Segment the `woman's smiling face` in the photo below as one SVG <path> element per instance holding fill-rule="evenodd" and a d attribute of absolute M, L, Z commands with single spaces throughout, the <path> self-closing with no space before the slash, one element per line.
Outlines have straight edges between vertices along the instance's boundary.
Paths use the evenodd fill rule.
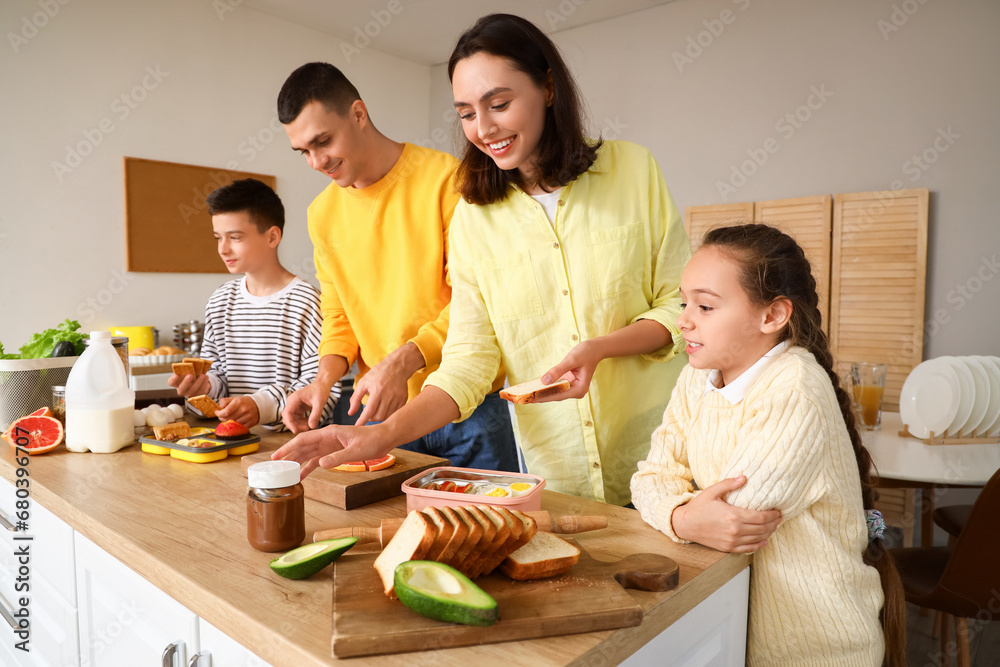
<path fill-rule="evenodd" d="M 552 83 L 540 87 L 524 72 L 513 68 L 506 59 L 481 52 L 457 62 L 452 78 L 455 107 L 462 122 L 464 132 L 469 141 L 492 158 L 499 168 L 506 170 L 517 169 L 526 183 L 534 182 L 534 162 L 545 125 L 546 108 L 552 103 Z"/>

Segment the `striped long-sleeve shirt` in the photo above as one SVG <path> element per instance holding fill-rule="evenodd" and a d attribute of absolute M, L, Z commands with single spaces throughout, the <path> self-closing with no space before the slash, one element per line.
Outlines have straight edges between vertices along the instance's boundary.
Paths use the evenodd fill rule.
<path fill-rule="evenodd" d="M 319 290 L 297 277 L 281 290 L 269 296 L 254 296 L 247 291 L 245 277 L 224 284 L 213 293 L 206 307 L 204 334 L 200 357 L 215 361 L 208 374 L 211 384 L 210 396 L 217 401 L 223 396 L 250 395 L 257 405 L 260 415 L 260 424 L 278 429 L 282 429 L 281 414 L 288 395 L 312 382 L 318 371 L 318 350 L 322 329 Z M 323 411 L 321 425 L 331 424 L 336 403 L 340 396 L 339 382 L 333 388 Z"/>

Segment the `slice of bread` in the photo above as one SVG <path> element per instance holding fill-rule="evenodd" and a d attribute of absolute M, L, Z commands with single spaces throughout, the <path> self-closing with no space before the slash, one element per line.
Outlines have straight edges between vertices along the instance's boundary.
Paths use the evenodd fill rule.
<path fill-rule="evenodd" d="M 481 523 L 470 513 L 466 507 L 458 507 L 454 509 L 456 513 L 468 526 L 468 533 L 466 538 L 453 558 L 453 567 L 464 573 L 463 567 L 463 563 L 467 562 L 470 553 L 474 551 L 483 537 L 485 532 L 485 526 Z"/>
<path fill-rule="evenodd" d="M 490 573 L 508 556 L 518 548 L 529 541 L 530 537 L 523 537 L 527 526 L 522 521 L 506 508 L 494 506 L 490 508 L 502 516 L 510 529 L 508 537 L 482 564 L 480 568 L 480 575 L 486 575 Z"/>
<path fill-rule="evenodd" d="M 169 424 L 153 427 L 154 439 L 162 441 L 175 441 L 182 438 L 190 437 L 191 433 L 190 426 L 185 422 L 174 422 Z"/>
<path fill-rule="evenodd" d="M 453 526 L 453 532 L 451 538 L 446 545 L 439 556 L 438 561 L 445 564 L 453 566 L 455 557 L 458 551 L 468 538 L 469 532 L 469 527 L 459 516 L 453 507 L 443 507 L 439 510 L 444 516 Z"/>
<path fill-rule="evenodd" d="M 484 551 L 491 548 L 496 537 L 497 533 L 497 526 L 478 506 L 470 506 L 465 509 L 475 521 L 479 522 L 484 531 L 482 536 L 474 548 L 459 565 L 456 569 L 471 578 L 476 565 L 481 557 Z"/>
<path fill-rule="evenodd" d="M 212 418 L 216 417 L 216 412 L 222 408 L 211 398 L 207 395 L 199 395 L 187 399 L 190 404 L 201 412 L 205 417 Z"/>
<path fill-rule="evenodd" d="M 550 384 L 544 384 L 540 378 L 505 388 L 500 391 L 500 397 L 517 404 L 533 403 L 543 397 L 564 392 L 570 388 L 570 381 L 562 379 Z"/>
<path fill-rule="evenodd" d="M 581 551 L 574 545 L 551 533 L 538 531 L 529 542 L 508 556 L 500 565 L 501 571 L 511 578 L 520 581 L 545 578 L 559 575 L 565 572 L 578 562 Z"/>
<path fill-rule="evenodd" d="M 496 535 L 490 545 L 480 552 L 480 556 L 472 565 L 470 578 L 475 578 L 483 574 L 484 568 L 496 551 L 502 547 L 510 537 L 511 530 L 505 518 L 491 506 L 487 505 L 476 506 L 489 520 L 493 522 L 497 529 Z"/>
<path fill-rule="evenodd" d="M 418 511 L 411 511 L 390 541 L 375 560 L 374 566 L 382 581 L 385 593 L 389 597 L 395 599 L 394 582 L 394 573 L 397 565 L 406 561 L 423 559 L 437 536 L 436 527 L 426 515 Z"/>
<path fill-rule="evenodd" d="M 439 508 L 431 506 L 421 510 L 433 523 L 436 531 L 434 540 L 431 546 L 423 558 L 427 560 L 438 561 L 440 556 L 451 537 L 454 531 L 454 526 L 444 517 Z"/>

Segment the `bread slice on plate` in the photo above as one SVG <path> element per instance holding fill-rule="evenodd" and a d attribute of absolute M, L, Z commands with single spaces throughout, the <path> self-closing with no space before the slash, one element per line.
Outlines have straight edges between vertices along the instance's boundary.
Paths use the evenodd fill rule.
<path fill-rule="evenodd" d="M 570 388 L 570 382 L 564 379 L 548 384 L 543 383 L 541 379 L 537 379 L 508 387 L 500 391 L 500 397 L 517 404 L 524 404 L 533 403 L 541 398 L 566 391 Z"/>
<path fill-rule="evenodd" d="M 411 511 L 390 541 L 375 560 L 374 566 L 382 581 L 385 593 L 389 597 L 395 599 L 394 582 L 394 573 L 397 565 L 406 561 L 423 559 L 437 536 L 437 530 L 432 521 L 420 511 Z"/>
<path fill-rule="evenodd" d="M 565 572 L 578 562 L 581 551 L 574 545 L 551 533 L 538 531 L 529 542 L 508 556 L 500 565 L 501 571 L 511 578 L 519 581 L 539 579 L 556 576 Z"/>

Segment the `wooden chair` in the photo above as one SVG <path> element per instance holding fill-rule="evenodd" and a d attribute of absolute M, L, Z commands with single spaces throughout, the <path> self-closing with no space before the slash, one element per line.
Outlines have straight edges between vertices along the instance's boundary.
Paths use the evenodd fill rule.
<path fill-rule="evenodd" d="M 983 622 L 1000 619 L 1000 529 L 997 518 L 1000 514 L 1000 470 L 989 480 L 974 504 L 962 529 L 953 546 L 893 549 L 892 553 L 900 573 L 907 601 L 919 606 L 942 612 L 943 616 L 941 639 L 943 665 L 948 665 L 948 641 L 950 617 L 955 617 L 959 667 L 968 667 L 970 663 L 969 646 L 968 617 Z"/>

